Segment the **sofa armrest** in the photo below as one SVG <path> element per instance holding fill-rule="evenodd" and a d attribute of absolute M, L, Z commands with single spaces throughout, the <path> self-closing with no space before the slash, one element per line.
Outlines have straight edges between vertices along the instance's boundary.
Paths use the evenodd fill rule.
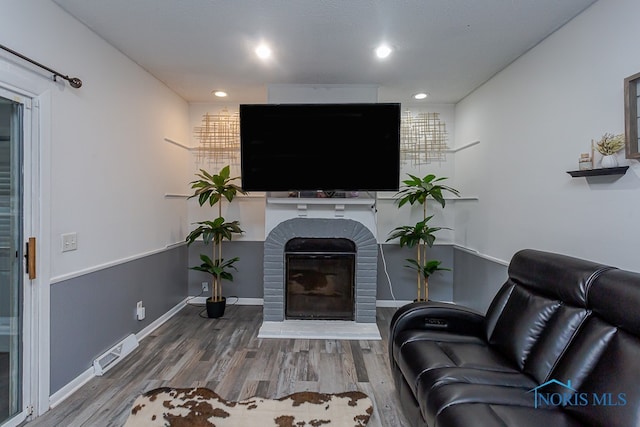
<path fill-rule="evenodd" d="M 429 330 L 468 335 L 479 337 L 484 337 L 485 331 L 485 317 L 480 313 L 467 307 L 446 303 L 431 301 L 425 302 L 416 302 L 408 304 L 398 309 L 394 315 L 390 323 L 390 334 L 389 338 L 391 343 L 399 332 L 409 329 L 422 330 Z"/>
<path fill-rule="evenodd" d="M 428 301 L 424 302 L 415 302 L 399 308 L 394 314 L 390 324 L 390 336 L 394 336 L 399 332 L 407 329 L 430 330 L 477 336 L 483 336 L 484 332 L 484 315 L 467 307 L 444 302 Z"/>
<path fill-rule="evenodd" d="M 395 312 L 390 323 L 388 347 L 389 357 L 389 362 L 393 369 L 395 365 L 394 354 L 394 345 L 397 335 L 406 330 L 432 331 L 477 337 L 478 338 L 485 339 L 485 318 L 482 314 L 467 307 L 446 303 L 429 301 L 425 302 L 414 302 L 401 307 Z"/>

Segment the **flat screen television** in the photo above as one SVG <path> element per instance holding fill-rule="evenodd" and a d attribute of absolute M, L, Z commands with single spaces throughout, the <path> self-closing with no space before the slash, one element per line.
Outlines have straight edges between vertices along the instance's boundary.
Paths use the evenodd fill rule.
<path fill-rule="evenodd" d="M 242 188 L 247 191 L 395 191 L 399 189 L 400 161 L 400 103 L 348 103 L 344 104 L 241 104 L 239 110 L 240 124 Z"/>

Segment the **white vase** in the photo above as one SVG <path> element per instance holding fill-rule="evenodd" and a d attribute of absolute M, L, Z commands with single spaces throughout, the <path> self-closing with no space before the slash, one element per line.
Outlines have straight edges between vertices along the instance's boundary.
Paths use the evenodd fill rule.
<path fill-rule="evenodd" d="M 617 157 L 614 155 L 604 155 L 601 160 L 601 164 L 602 168 L 610 168 L 617 167 L 618 165 Z"/>

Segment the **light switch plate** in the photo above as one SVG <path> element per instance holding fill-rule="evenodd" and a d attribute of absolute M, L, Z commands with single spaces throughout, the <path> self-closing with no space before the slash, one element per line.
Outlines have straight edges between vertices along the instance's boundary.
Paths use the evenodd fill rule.
<path fill-rule="evenodd" d="M 73 232 L 71 233 L 66 233 L 61 235 L 62 245 L 62 252 L 72 251 L 77 250 L 77 233 Z"/>

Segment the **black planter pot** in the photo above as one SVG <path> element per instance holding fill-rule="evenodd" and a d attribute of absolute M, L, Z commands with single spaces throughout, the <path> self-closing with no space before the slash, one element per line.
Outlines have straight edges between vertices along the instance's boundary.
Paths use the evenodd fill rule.
<path fill-rule="evenodd" d="M 226 305 L 226 298 L 222 296 L 222 299 L 218 301 L 212 301 L 210 297 L 206 300 L 206 304 L 207 316 L 210 318 L 219 318 L 223 316 L 225 311 Z"/>

